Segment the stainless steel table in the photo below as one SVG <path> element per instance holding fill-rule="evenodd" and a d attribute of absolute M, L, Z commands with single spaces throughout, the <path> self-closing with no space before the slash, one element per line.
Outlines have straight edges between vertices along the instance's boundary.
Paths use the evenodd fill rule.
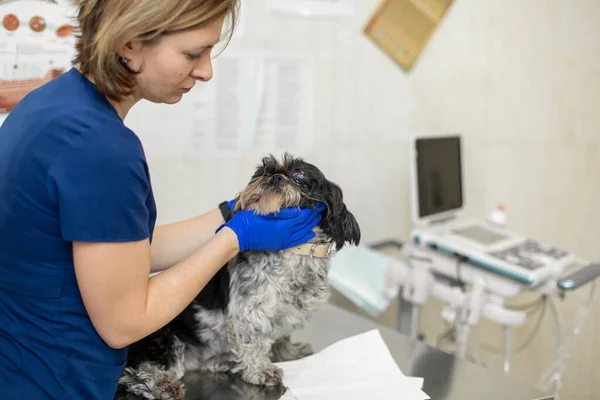
<path fill-rule="evenodd" d="M 295 335 L 296 340 L 310 341 L 317 351 L 343 338 L 378 328 L 392 355 L 405 376 L 424 377 L 424 391 L 434 400 L 535 400 L 539 399 L 550 400 L 554 398 L 505 376 L 499 371 L 489 370 L 417 341 L 413 341 L 409 337 L 341 309 L 332 305 L 329 305 L 311 319 L 311 324 L 305 330 Z"/>
<path fill-rule="evenodd" d="M 328 305 L 315 314 L 306 328 L 293 336 L 294 340 L 312 342 L 314 350 L 318 351 L 344 338 L 378 328 L 392 355 L 405 376 L 424 377 L 424 391 L 434 400 L 535 400 L 539 399 L 550 400 L 554 398 L 505 376 L 500 372 L 486 369 L 417 341 L 413 341 L 408 337 L 332 305 Z M 206 375 L 193 373 L 186 376 L 186 400 L 278 400 L 286 390 L 282 387 L 268 388 L 257 387 L 225 375 Z M 135 399 L 130 396 L 121 399 Z"/>

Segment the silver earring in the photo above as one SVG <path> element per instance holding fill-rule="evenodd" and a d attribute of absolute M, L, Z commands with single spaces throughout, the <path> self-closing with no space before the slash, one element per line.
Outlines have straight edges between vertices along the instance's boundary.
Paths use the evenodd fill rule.
<path fill-rule="evenodd" d="M 121 57 L 121 61 L 124 65 L 128 65 L 127 64 L 129 60 L 127 58 L 123 57 Z"/>

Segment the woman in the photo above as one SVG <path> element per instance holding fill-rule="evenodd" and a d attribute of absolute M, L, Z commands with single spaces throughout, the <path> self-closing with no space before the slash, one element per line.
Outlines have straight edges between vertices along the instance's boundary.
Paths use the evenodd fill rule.
<path fill-rule="evenodd" d="M 263 217 L 243 211 L 228 219 L 232 201 L 196 219 L 154 228 L 156 212 L 146 160 L 139 139 L 122 123 L 130 108 L 142 98 L 157 103 L 176 104 L 197 81 L 206 82 L 212 78 L 211 51 L 220 38 L 225 16 L 235 19 L 238 0 L 76 0 L 81 33 L 77 43 L 76 67 L 26 96 L 10 114 L 0 130 L 0 398 L 5 399 L 112 399 L 126 359 L 127 346 L 165 325 L 184 309 L 218 270 L 240 250 L 279 250 L 307 241 L 320 218 L 318 211 L 286 209 L 277 214 Z M 150 271 L 165 271 L 149 278 Z"/>

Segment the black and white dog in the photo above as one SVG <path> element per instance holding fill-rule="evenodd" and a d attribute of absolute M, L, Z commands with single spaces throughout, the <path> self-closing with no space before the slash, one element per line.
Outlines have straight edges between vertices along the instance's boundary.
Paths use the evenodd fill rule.
<path fill-rule="evenodd" d="M 291 342 L 290 335 L 303 326 L 312 313 L 326 303 L 329 295 L 328 276 L 331 257 L 347 243 L 360 244 L 360 229 L 353 215 L 347 210 L 340 187 L 327 179 L 317 167 L 301 159 L 286 154 L 281 162 L 272 156 L 264 158 L 247 187 L 239 196 L 233 212 L 243 209 L 262 214 L 273 213 L 284 207 L 315 207 L 316 201 L 327 205 L 322 219 L 315 231 L 316 236 L 307 243 L 285 251 L 269 252 L 250 251 L 239 254 L 220 270 L 184 312 L 165 327 L 131 346 L 126 367 L 119 381 L 120 389 L 146 399 L 181 399 L 185 395 L 181 379 L 186 371 L 228 372 L 239 375 L 246 382 L 257 385 L 275 386 L 282 383 L 282 370 L 272 363 L 298 359 L 312 354 L 311 344 Z"/>

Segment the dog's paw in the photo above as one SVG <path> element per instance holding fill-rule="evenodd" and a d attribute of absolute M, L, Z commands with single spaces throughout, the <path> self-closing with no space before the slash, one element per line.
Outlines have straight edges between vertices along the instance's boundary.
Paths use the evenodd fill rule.
<path fill-rule="evenodd" d="M 271 358 L 272 362 L 276 362 L 291 361 L 300 359 L 308 356 L 313 354 L 313 349 L 311 343 L 307 343 L 291 342 L 288 338 L 284 338 L 274 344 L 271 351 Z"/>
<path fill-rule="evenodd" d="M 185 394 L 182 382 L 172 381 L 165 384 L 165 385 L 159 388 L 160 392 L 160 400 L 183 400 Z"/>
<path fill-rule="evenodd" d="M 125 369 L 124 373 L 119 380 L 119 386 L 126 391 L 141 398 L 151 400 L 183 400 L 185 393 L 183 382 L 178 379 L 172 374 L 165 373 L 160 369 L 152 367 L 144 371 L 139 371 L 129 368 Z"/>
<path fill-rule="evenodd" d="M 247 382 L 255 385 L 272 386 L 276 386 L 282 384 L 283 375 L 283 371 L 278 367 L 272 364 L 264 366 L 261 370 L 251 371 L 247 370 L 242 373 L 242 379 Z"/>
<path fill-rule="evenodd" d="M 314 354 L 312 344 L 308 343 L 292 343 L 292 346 L 295 348 L 295 352 L 297 356 L 296 360 L 297 359 L 303 358 L 311 355 Z"/>

